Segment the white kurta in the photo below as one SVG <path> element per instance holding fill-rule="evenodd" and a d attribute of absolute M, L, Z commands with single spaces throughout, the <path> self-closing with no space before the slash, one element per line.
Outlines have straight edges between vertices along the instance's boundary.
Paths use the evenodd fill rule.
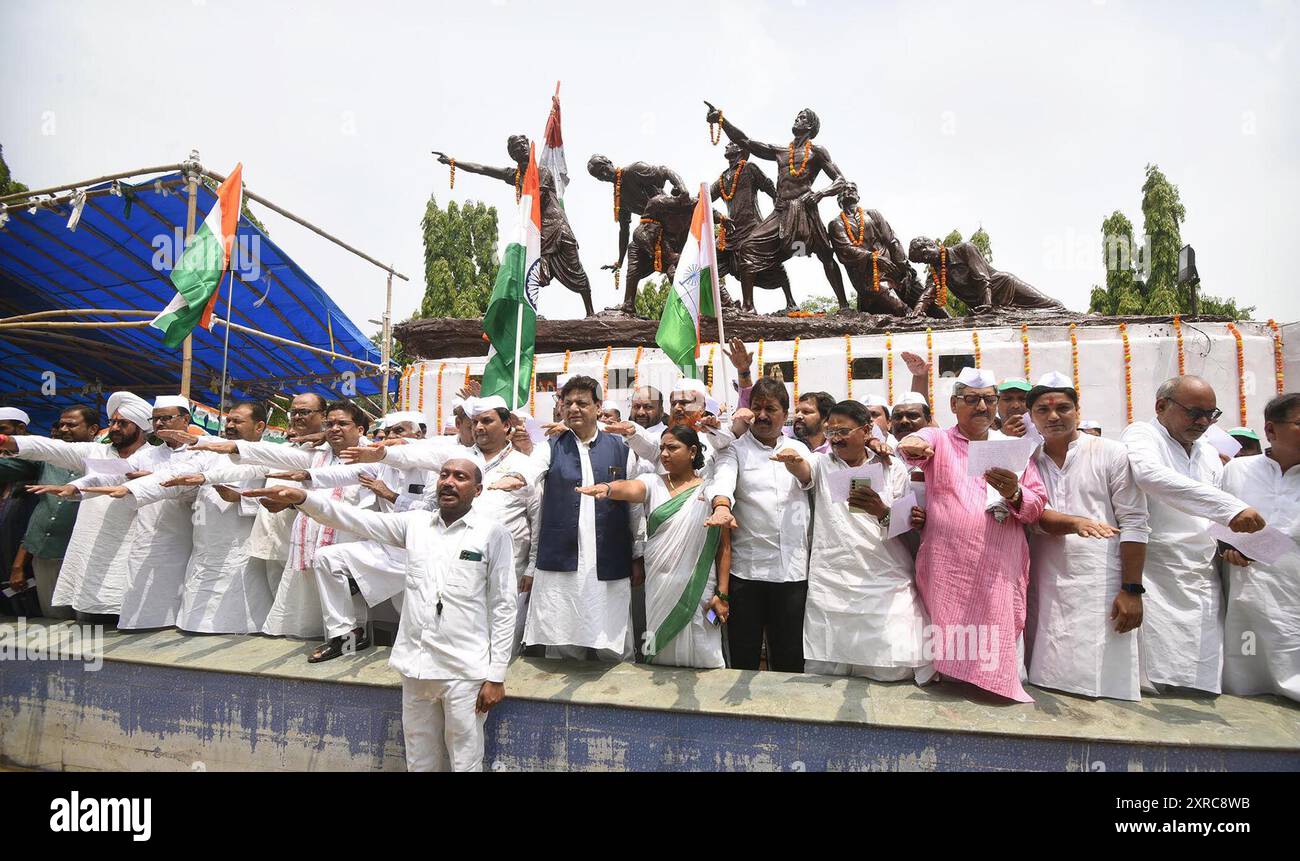
<path fill-rule="evenodd" d="M 1142 669 L 1151 682 L 1219 693 L 1223 659 L 1222 588 L 1214 558 L 1217 543 L 1206 534 L 1210 520 L 1225 525 L 1247 505 L 1219 489 L 1223 467 L 1215 448 L 1199 439 L 1189 454 L 1155 419 L 1130 425 L 1122 436 L 1136 481 L 1148 498 L 1150 532 L 1144 575 L 1145 597 L 1141 644 Z"/>
<path fill-rule="evenodd" d="M 707 540 L 708 530 L 702 525 L 712 512 L 710 503 L 700 498 L 700 487 L 681 492 L 691 497 L 682 503 L 682 507 L 645 540 L 645 561 L 646 619 L 648 632 L 656 632 L 676 606 L 691 579 Z M 707 622 L 706 615 L 708 605 L 717 590 L 716 559 L 710 561 L 707 579 L 690 620 L 671 640 L 664 642 L 654 641 L 654 655 L 647 660 L 655 665 L 704 668 L 723 668 L 725 664 L 722 647 L 721 626 Z M 654 510 L 674 499 L 659 475 L 641 477 L 640 482 L 646 489 L 645 509 L 651 517 Z"/>
<path fill-rule="evenodd" d="M 1122 583 L 1120 542 L 1148 543 L 1147 503 L 1133 476 L 1124 444 L 1081 433 L 1070 445 L 1062 468 L 1040 450 L 1035 461 L 1047 492 L 1047 507 L 1062 513 L 1089 518 L 1119 528 L 1120 536 L 1105 541 L 1073 535 L 1052 537 L 1035 528 L 1030 535 L 1030 610 L 1026 624 L 1026 643 L 1030 650 L 1029 682 L 1044 687 L 1088 696 L 1140 700 L 1140 628 L 1120 635 L 1109 615 Z"/>
<path fill-rule="evenodd" d="M 902 540 L 887 538 L 888 531 L 873 515 L 852 513 L 847 502 L 832 501 L 829 475 L 850 468 L 835 455 L 812 454 L 813 533 L 803 636 L 803 651 L 806 661 L 848 665 L 857 668 L 921 668 L 929 665 L 924 656 L 925 611 L 915 586 L 914 562 Z M 908 468 L 895 457 L 885 468 L 886 487 L 874 488 L 886 506 L 910 492 Z"/>
<path fill-rule="evenodd" d="M 1297 550 L 1271 564 L 1256 562 L 1245 568 L 1224 564 L 1229 584 L 1225 631 L 1224 691 L 1236 695 L 1276 694 L 1300 701 L 1300 546 Z M 1235 458 L 1225 468 L 1223 488 L 1258 510 L 1267 523 L 1300 542 L 1300 466 L 1294 466 L 1284 476 L 1278 463 L 1267 455 Z"/>
<path fill-rule="evenodd" d="M 589 648 L 620 655 L 626 660 L 632 653 L 630 614 L 630 579 L 602 581 L 597 578 L 595 499 L 579 494 L 579 539 L 576 571 L 561 572 L 536 569 L 537 543 L 532 544 L 529 569 L 534 577 L 524 635 L 524 643 L 563 647 Z M 589 446 L 596 440 L 594 435 L 591 440 L 577 444 L 583 485 L 595 484 Z M 628 477 L 633 478 L 644 463 L 629 449 L 626 467 Z M 550 445 L 541 445 L 532 457 L 549 465 Z M 632 552 L 634 558 L 643 554 L 639 547 Z"/>
<path fill-rule="evenodd" d="M 131 547 L 136 517 L 136 502 L 128 498 L 118 499 L 97 494 L 84 498 L 78 507 L 78 512 L 51 602 L 57 606 L 71 606 L 82 613 L 115 614 L 120 612 L 127 575 L 127 552 Z M 33 436 L 15 437 L 19 455 L 27 459 L 45 461 L 76 472 L 85 472 L 85 459 L 111 459 L 119 457 L 115 448 L 108 443 L 70 443 Z M 127 459 L 131 471 L 153 470 L 157 464 L 157 447 L 145 444 Z M 81 486 L 107 485 L 107 477 L 87 476 L 72 482 Z"/>

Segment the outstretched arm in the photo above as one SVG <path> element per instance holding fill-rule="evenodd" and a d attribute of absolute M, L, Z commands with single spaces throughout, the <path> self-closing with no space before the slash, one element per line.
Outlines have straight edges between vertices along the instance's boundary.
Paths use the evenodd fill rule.
<path fill-rule="evenodd" d="M 784 149 L 770 144 L 753 141 L 740 129 L 724 117 L 723 113 L 707 102 L 706 103 L 710 109 L 706 118 L 708 122 L 719 123 L 730 140 L 746 148 L 752 155 L 769 160 L 777 161 Z"/>
<path fill-rule="evenodd" d="M 821 191 L 816 193 L 816 200 L 837 196 L 846 183 L 842 172 L 831 158 L 828 151 L 824 147 L 816 146 L 814 148 L 822 163 L 822 169 L 833 182 Z"/>
<path fill-rule="evenodd" d="M 658 166 L 657 171 L 659 175 L 658 181 L 663 182 L 668 182 L 672 187 L 674 193 L 680 195 L 689 193 L 681 176 L 671 169 L 665 166 Z"/>
<path fill-rule="evenodd" d="M 517 167 L 496 168 L 475 163 L 456 160 L 455 165 L 457 170 L 486 176 L 498 179 L 513 186 L 516 181 Z M 439 161 L 445 164 L 450 164 L 450 158 L 446 156 L 440 156 Z"/>

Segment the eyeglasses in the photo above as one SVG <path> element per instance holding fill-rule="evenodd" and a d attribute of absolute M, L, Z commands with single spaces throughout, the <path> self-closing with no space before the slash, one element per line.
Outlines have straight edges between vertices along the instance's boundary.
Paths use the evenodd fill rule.
<path fill-rule="evenodd" d="M 967 406 L 974 407 L 982 402 L 989 407 L 995 407 L 1000 399 L 997 395 L 989 395 L 985 396 L 973 395 L 964 395 L 959 397 Z"/>
<path fill-rule="evenodd" d="M 1169 397 L 1170 401 L 1181 408 L 1194 421 L 1206 420 L 1212 424 L 1217 422 L 1223 414 L 1221 410 L 1217 409 L 1208 410 L 1201 408 L 1190 408 Z"/>
<path fill-rule="evenodd" d="M 289 415 L 293 418 L 304 418 L 316 413 L 322 413 L 325 411 L 321 409 L 295 409 L 290 411 Z"/>
<path fill-rule="evenodd" d="M 833 428 L 826 430 L 825 435 L 828 439 L 841 439 L 847 437 L 856 432 L 864 430 L 866 426 L 860 426 L 852 429 L 837 428 Z"/>
<path fill-rule="evenodd" d="M 325 428 L 330 429 L 347 429 L 345 428 L 356 426 L 356 423 L 349 421 L 344 421 L 336 420 L 334 421 L 329 421 L 324 423 Z"/>

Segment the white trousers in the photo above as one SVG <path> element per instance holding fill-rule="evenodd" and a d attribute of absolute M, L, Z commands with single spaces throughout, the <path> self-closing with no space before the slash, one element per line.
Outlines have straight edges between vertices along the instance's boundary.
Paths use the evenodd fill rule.
<path fill-rule="evenodd" d="M 407 768 L 408 772 L 459 772 L 482 771 L 483 765 L 486 714 L 477 714 L 476 702 L 484 680 L 423 680 L 402 676 L 402 719 Z"/>
<path fill-rule="evenodd" d="M 75 617 L 75 613 L 72 607 L 68 606 L 53 607 L 51 601 L 63 560 L 62 558 L 49 559 L 40 557 L 32 557 L 33 568 L 38 599 L 44 617 L 55 619 L 71 619 Z"/>
<path fill-rule="evenodd" d="M 854 676 L 884 682 L 900 681 L 913 679 L 917 672 L 917 668 L 907 667 L 874 667 L 810 660 L 805 660 L 804 673 L 833 676 Z"/>
<path fill-rule="evenodd" d="M 284 559 L 274 560 L 269 559 L 265 560 L 265 569 L 269 591 L 272 596 L 275 596 L 278 592 L 279 585 L 283 575 L 286 562 Z"/>
<path fill-rule="evenodd" d="M 376 542 L 365 541 L 333 545 L 318 549 L 313 564 L 313 575 L 319 591 L 326 638 L 344 636 L 368 620 L 367 609 L 392 598 L 400 614 L 402 596 L 405 585 L 405 550 L 387 547 Z M 348 582 L 349 576 L 357 582 L 360 595 L 352 596 Z"/>

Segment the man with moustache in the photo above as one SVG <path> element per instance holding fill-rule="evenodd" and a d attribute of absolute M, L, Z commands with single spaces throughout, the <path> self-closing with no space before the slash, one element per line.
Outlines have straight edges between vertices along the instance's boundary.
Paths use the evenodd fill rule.
<path fill-rule="evenodd" d="M 246 495 L 281 505 L 292 505 L 325 527 L 404 549 L 406 558 L 403 612 L 388 664 L 402 676 L 402 723 L 408 771 L 481 771 L 485 743 L 484 728 L 487 713 L 504 698 L 516 604 L 515 570 L 509 532 L 473 505 L 484 487 L 480 467 L 469 459 L 453 458 L 442 465 L 437 483 L 438 512 L 419 509 L 388 513 L 369 512 L 300 488 L 280 487 L 246 491 Z"/>
<path fill-rule="evenodd" d="M 900 440 L 924 428 L 932 425 L 932 415 L 930 406 L 925 396 L 915 392 L 907 392 L 893 408 L 890 417 L 889 431 L 891 435 Z"/>
<path fill-rule="evenodd" d="M 882 396 L 875 394 L 867 394 L 861 401 L 866 407 L 874 429 L 878 431 L 877 438 L 892 447 L 897 444 L 897 439 L 893 435 L 891 429 L 891 416 L 889 403 Z"/>
<path fill-rule="evenodd" d="M 1005 437 L 1020 438 L 1027 435 L 1036 436 L 1037 430 L 1028 416 L 1027 397 L 1031 387 L 1027 380 L 1013 378 L 1002 381 L 998 387 L 998 407 L 993 429 Z"/>
<path fill-rule="evenodd" d="M 971 445 L 989 439 L 994 409 L 998 399 L 994 374 L 982 369 L 964 368 L 957 378 L 950 404 L 958 423 L 951 429 L 923 428 L 899 442 L 898 451 L 908 465 L 921 468 L 925 472 L 927 524 L 916 561 L 917 585 L 932 624 L 929 645 L 936 669 L 941 675 L 965 682 L 1018 702 L 1033 702 L 1021 685 L 1018 647 L 1025 623 L 1029 558 L 1024 526 L 1038 522 L 1044 505 L 1044 489 L 1032 459 L 1021 477 L 1007 469 L 992 469 L 980 476 L 967 475 Z M 1000 502 L 988 505 L 988 488 L 994 489 Z M 979 635 L 984 647 L 972 641 L 971 633 Z"/>
<path fill-rule="evenodd" d="M 78 508 L 77 518 L 51 600 L 53 606 L 71 606 L 84 621 L 115 624 L 121 610 L 136 515 L 134 501 L 99 495 L 84 499 Z M 0 451 L 16 452 L 27 459 L 51 463 L 83 476 L 63 486 L 35 485 L 30 488 L 34 493 L 53 493 L 69 499 L 78 497 L 82 487 L 105 483 L 103 474 L 87 473 L 88 460 L 124 460 L 120 468 L 129 477 L 147 474 L 170 458 L 171 450 L 148 444 L 147 435 L 152 431 L 152 407 L 140 397 L 126 391 L 113 393 L 107 400 L 109 442 L 72 442 L 29 436 L 0 438 Z"/>
<path fill-rule="evenodd" d="M 825 431 L 825 424 L 835 403 L 834 399 L 826 392 L 810 392 L 801 394 L 795 406 L 791 434 L 814 453 L 827 454 L 832 450 Z"/>
<path fill-rule="evenodd" d="M 1139 630 L 1143 621 L 1143 573 L 1148 533 L 1146 500 L 1133 475 L 1125 445 L 1078 432 L 1078 393 L 1071 378 L 1055 372 L 1043 376 L 1027 395 L 1028 413 L 1044 440 L 1035 459 L 1047 496 L 1047 508 L 1030 538 L 1032 600 L 1026 630 L 1029 681 L 1038 686 L 1087 696 L 1140 700 Z"/>
<path fill-rule="evenodd" d="M 1155 419 L 1130 425 L 1122 435 L 1134 476 L 1148 499 L 1150 533 L 1144 579 L 1146 591 L 1141 646 L 1143 667 L 1151 683 L 1220 693 L 1224 657 L 1222 585 L 1215 562 L 1217 543 L 1207 534 L 1210 523 L 1219 523 L 1235 532 L 1250 533 L 1264 529 L 1265 521 L 1258 510 L 1221 489 L 1223 466 L 1216 450 L 1202 435 L 1220 416 L 1213 388 L 1202 378 L 1188 375 L 1168 379 L 1157 391 Z"/>
<path fill-rule="evenodd" d="M 57 494 L 41 494 L 30 517 L 28 527 L 14 561 L 10 581 L 11 588 L 18 589 L 26 582 L 25 561 L 30 557 L 41 614 L 47 618 L 68 619 L 74 615 L 70 607 L 52 607 L 51 600 L 77 517 L 79 501 Z M 0 458 L 0 480 L 61 487 L 72 481 L 79 473 L 49 462 L 43 463 L 15 458 Z M 99 435 L 99 416 L 95 409 L 84 405 L 63 410 L 53 429 L 53 438 L 67 443 L 89 443 Z"/>
<path fill-rule="evenodd" d="M 662 432 L 666 426 L 664 422 L 665 417 L 663 396 L 659 390 L 650 386 L 643 386 L 635 389 L 631 402 L 631 420 L 656 436 Z"/>

